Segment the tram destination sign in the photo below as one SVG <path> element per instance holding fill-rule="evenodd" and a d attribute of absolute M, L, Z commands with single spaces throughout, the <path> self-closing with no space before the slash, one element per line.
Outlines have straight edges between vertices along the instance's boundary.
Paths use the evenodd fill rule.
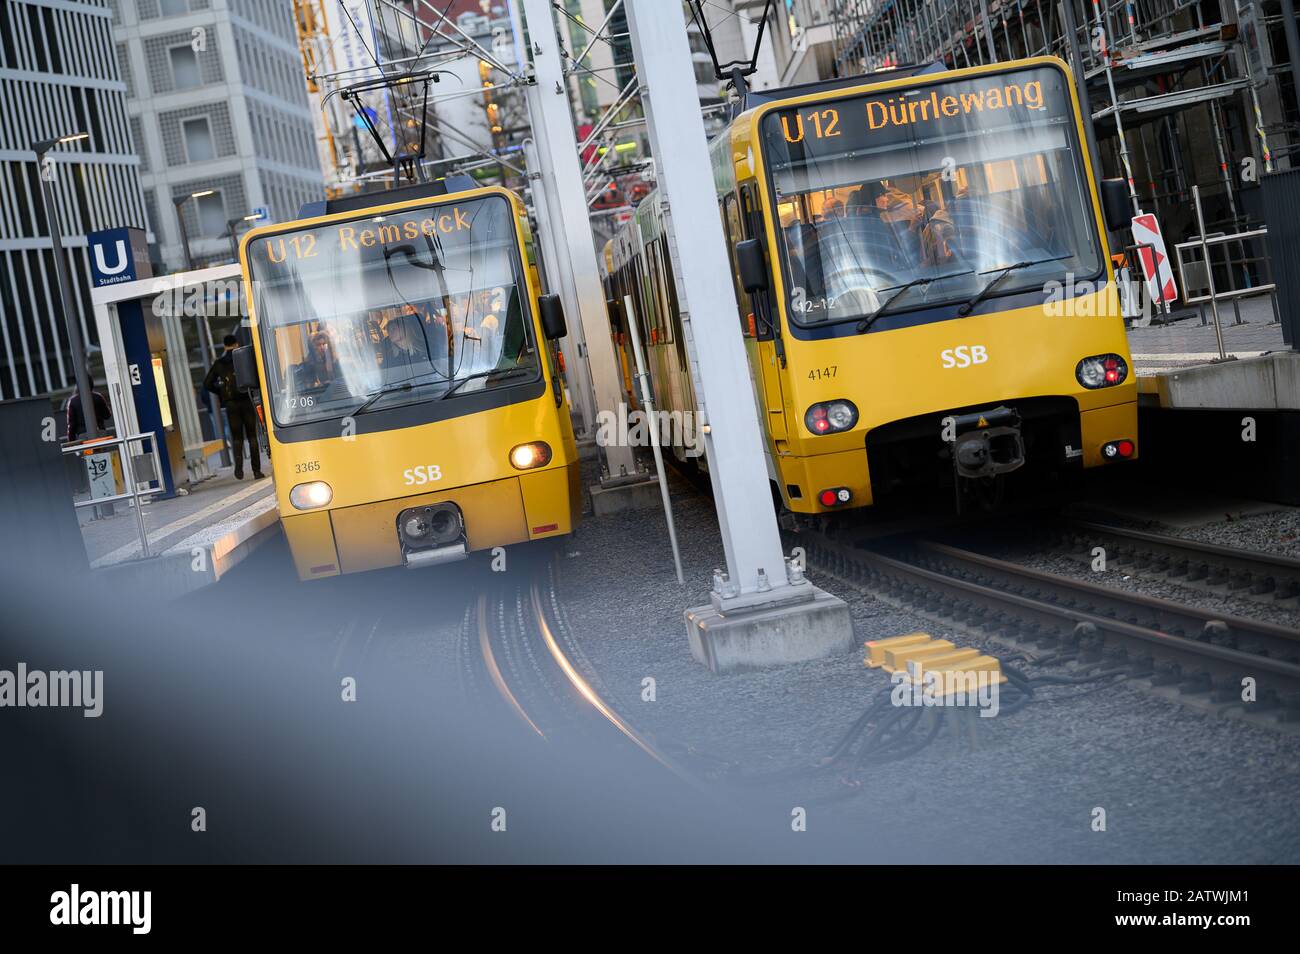
<path fill-rule="evenodd" d="M 451 249 L 496 244 L 511 237 L 512 213 L 506 200 L 499 196 L 486 196 L 463 201 L 392 210 L 371 209 L 345 219 L 332 221 L 305 220 L 293 228 L 255 236 L 250 240 L 247 253 L 254 275 L 261 280 L 274 279 L 279 275 L 310 274 L 363 263 L 416 255 L 429 262 L 444 260 Z"/>
<path fill-rule="evenodd" d="M 763 138 L 770 155 L 796 163 L 818 155 L 828 156 L 859 152 L 910 141 L 930 141 L 969 136 L 972 131 L 1041 122 L 1069 115 L 1067 78 L 1060 69 L 1044 66 L 951 81 L 938 81 L 871 94 L 808 103 L 771 112 L 763 121 Z"/>

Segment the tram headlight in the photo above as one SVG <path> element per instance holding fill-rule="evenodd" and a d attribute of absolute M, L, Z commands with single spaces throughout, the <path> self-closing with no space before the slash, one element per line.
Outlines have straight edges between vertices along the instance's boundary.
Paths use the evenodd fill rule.
<path fill-rule="evenodd" d="M 1080 384 L 1089 389 L 1098 389 L 1118 385 L 1126 380 L 1128 373 L 1127 363 L 1120 355 L 1111 353 L 1083 358 L 1076 367 L 1076 377 Z"/>
<path fill-rule="evenodd" d="M 510 461 L 513 467 L 522 470 L 533 469 L 544 466 L 552 460 L 552 451 L 547 443 L 540 441 L 536 441 L 515 446 L 510 452 Z"/>
<path fill-rule="evenodd" d="M 313 481 L 293 486 L 289 494 L 290 503 L 297 509 L 302 510 L 316 509 L 328 505 L 332 499 L 332 488 L 326 483 L 322 481 Z"/>
<path fill-rule="evenodd" d="M 815 404 L 808 408 L 805 415 L 805 424 L 809 431 L 818 435 L 834 433 L 850 429 L 858 422 L 858 412 L 856 406 L 850 401 L 841 399 Z"/>

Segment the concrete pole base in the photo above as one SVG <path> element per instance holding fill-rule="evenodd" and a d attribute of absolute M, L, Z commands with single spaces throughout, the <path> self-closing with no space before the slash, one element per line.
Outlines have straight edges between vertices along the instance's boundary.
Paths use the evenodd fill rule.
<path fill-rule="evenodd" d="M 685 617 L 688 638 L 693 657 L 715 673 L 735 672 L 796 663 L 849 651 L 855 643 L 852 623 L 848 606 L 844 601 L 813 586 L 813 597 L 794 603 L 721 613 L 711 604 L 686 610 Z"/>
<path fill-rule="evenodd" d="M 626 510 L 657 508 L 663 506 L 658 480 L 652 478 L 610 483 L 605 485 L 594 484 L 589 488 L 594 516 L 602 516 Z"/>

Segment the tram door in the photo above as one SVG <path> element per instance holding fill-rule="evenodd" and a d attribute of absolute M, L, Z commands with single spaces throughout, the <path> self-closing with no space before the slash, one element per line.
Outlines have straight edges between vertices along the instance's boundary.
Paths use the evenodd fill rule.
<path fill-rule="evenodd" d="M 767 429 L 773 440 L 786 440 L 787 434 L 781 380 L 781 362 L 778 352 L 779 317 L 773 302 L 774 289 L 753 295 L 750 304 L 754 316 L 752 328 L 756 361 L 754 367 Z M 761 210 L 754 182 L 741 185 L 739 195 L 740 238 L 746 239 L 757 238 L 767 252 L 771 275 L 776 273 L 775 263 L 767 245 Z"/>

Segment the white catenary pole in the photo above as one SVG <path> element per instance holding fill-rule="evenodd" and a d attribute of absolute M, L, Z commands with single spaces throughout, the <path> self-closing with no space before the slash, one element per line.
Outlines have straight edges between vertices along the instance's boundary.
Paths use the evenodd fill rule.
<path fill-rule="evenodd" d="M 747 594 L 786 584 L 786 567 L 771 497 L 764 454 L 747 359 L 735 318 L 736 304 L 728 277 L 730 271 L 707 144 L 684 21 L 680 9 L 650 0 L 629 0 L 626 8 L 659 182 L 673 221 L 682 223 L 672 231 L 680 266 L 676 273 L 685 293 L 681 301 L 697 377 L 697 393 L 710 474 L 725 549 L 729 588 Z"/>
<path fill-rule="evenodd" d="M 593 237 L 582 179 L 573 120 L 550 0 L 522 0 L 522 9 L 528 28 L 528 41 L 532 51 L 536 92 L 527 101 L 535 111 L 531 118 L 535 134 L 544 129 L 537 143 L 539 150 L 548 154 L 543 163 L 551 171 L 554 199 L 549 211 L 556 219 L 556 245 L 567 248 L 567 265 L 572 277 L 596 406 L 599 413 L 618 414 L 622 391 L 597 263 Z M 630 477 L 638 473 L 632 448 L 611 442 L 603 448 L 606 475 L 613 480 Z"/>
<path fill-rule="evenodd" d="M 854 640 L 847 604 L 811 585 L 803 576 L 802 567 L 784 557 L 773 505 L 758 415 L 729 275 L 730 270 L 682 5 L 654 0 L 626 0 L 629 28 L 660 188 L 682 311 L 683 336 L 689 352 L 700 415 L 699 431 L 703 437 L 727 566 L 726 574 L 715 573 L 710 605 L 686 609 L 685 622 L 693 656 L 715 671 L 783 664 L 848 651 Z"/>

